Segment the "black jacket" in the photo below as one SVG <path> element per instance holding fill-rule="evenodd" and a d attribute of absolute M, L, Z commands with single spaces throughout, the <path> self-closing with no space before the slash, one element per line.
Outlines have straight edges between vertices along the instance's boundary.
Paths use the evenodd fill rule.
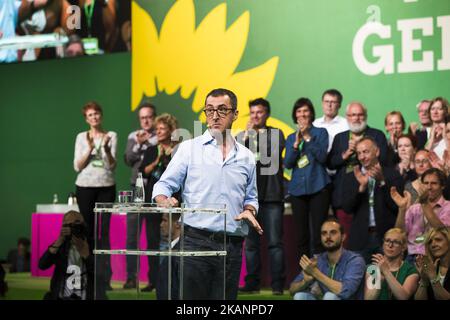
<path fill-rule="evenodd" d="M 257 184 L 258 194 L 258 202 L 282 202 L 284 198 L 283 173 L 282 162 L 282 152 L 285 147 L 285 139 L 282 131 L 276 128 L 271 127 L 267 127 L 265 131 L 258 133 L 257 142 L 258 140 L 256 151 L 268 159 L 272 159 L 272 154 L 278 154 L 278 156 L 275 160 L 275 163 L 269 162 L 264 159 L 260 159 L 263 161 L 256 161 Z M 262 170 L 267 170 L 271 165 L 275 165 L 275 173 L 270 175 L 266 174 L 262 174 Z M 243 143 L 248 148 L 253 151 L 250 142 L 251 139 L 247 138 Z M 241 132 L 237 137 L 237 141 L 241 142 L 243 140 L 244 132 Z M 272 135 L 276 136 L 278 133 L 278 141 L 272 141 Z M 262 151 L 263 141 L 266 149 Z"/>
<path fill-rule="evenodd" d="M 355 174 L 346 174 L 343 183 L 345 187 L 345 192 L 343 192 L 342 207 L 348 213 L 353 215 L 352 223 L 349 236 L 348 247 L 349 250 L 358 251 L 365 248 L 368 240 L 369 216 L 369 199 L 368 190 L 363 193 L 359 193 L 359 184 L 354 175 Z M 398 210 L 398 208 L 390 196 L 390 188 L 395 185 L 400 192 L 403 193 L 403 180 L 399 174 L 395 169 L 387 167 L 383 167 L 383 173 L 385 180 L 385 184 L 382 188 L 377 181 L 375 186 L 374 197 L 375 202 L 374 206 L 376 226 L 377 233 L 382 237 L 387 230 L 394 227 Z"/>
<path fill-rule="evenodd" d="M 329 169 L 337 171 L 333 181 L 332 206 L 335 208 L 341 208 L 343 195 L 346 189 L 345 184 L 343 184 L 344 176 L 346 176 L 347 165 L 357 165 L 358 163 L 356 157 L 345 160 L 342 159 L 342 155 L 348 148 L 348 144 L 350 132 L 349 129 L 335 136 L 332 147 L 328 156 L 328 162 L 327 162 Z M 365 135 L 374 138 L 380 150 L 380 154 L 379 159 L 382 165 L 385 165 L 387 152 L 387 143 L 386 138 L 382 131 L 373 128 L 367 127 Z M 350 175 L 353 175 L 352 171 Z"/>

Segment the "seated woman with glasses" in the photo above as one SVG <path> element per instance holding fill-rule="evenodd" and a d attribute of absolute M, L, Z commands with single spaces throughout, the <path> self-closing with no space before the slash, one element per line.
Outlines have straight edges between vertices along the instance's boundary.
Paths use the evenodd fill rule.
<path fill-rule="evenodd" d="M 419 287 L 415 295 L 415 300 L 450 300 L 450 273 L 448 270 L 450 262 L 450 232 L 448 227 L 432 228 L 426 238 L 425 245 L 426 253 L 424 256 L 420 255 L 416 258 L 416 267 L 420 275 Z"/>
<path fill-rule="evenodd" d="M 383 254 L 374 254 L 372 257 L 373 264 L 367 268 L 364 296 L 365 300 L 407 300 L 411 298 L 415 292 L 418 286 L 419 276 L 414 266 L 408 262 L 404 260 L 404 253 L 407 248 L 407 242 L 406 235 L 400 228 L 392 228 L 385 233 L 383 243 Z"/>

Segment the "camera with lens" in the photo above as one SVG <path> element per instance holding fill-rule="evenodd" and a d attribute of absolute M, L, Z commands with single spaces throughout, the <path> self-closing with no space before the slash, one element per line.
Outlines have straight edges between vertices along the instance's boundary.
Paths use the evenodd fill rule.
<path fill-rule="evenodd" d="M 85 224 L 81 223 L 72 223 L 70 224 L 66 224 L 62 225 L 65 227 L 69 227 L 71 231 L 71 235 L 81 239 L 85 239 L 86 237 L 86 228 Z M 68 237 L 71 238 L 71 236 Z"/>

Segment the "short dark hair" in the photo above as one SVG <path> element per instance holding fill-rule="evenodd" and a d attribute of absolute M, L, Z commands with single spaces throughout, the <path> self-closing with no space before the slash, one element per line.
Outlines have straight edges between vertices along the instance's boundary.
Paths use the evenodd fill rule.
<path fill-rule="evenodd" d="M 292 117 L 293 121 L 295 124 L 297 123 L 296 112 L 298 109 L 304 106 L 308 107 L 309 111 L 310 111 L 312 116 L 311 121 L 312 123 L 315 119 L 315 112 L 313 104 L 310 99 L 305 97 L 300 97 L 295 103 L 293 107 L 292 113 Z"/>
<path fill-rule="evenodd" d="M 339 229 L 341 233 L 341 234 L 345 234 L 345 231 L 343 226 L 340 222 L 336 217 L 330 216 L 331 217 L 327 217 L 327 219 L 322 223 L 322 227 L 325 223 L 331 223 L 331 222 L 335 223 L 339 225 Z"/>
<path fill-rule="evenodd" d="M 22 237 L 18 239 L 17 244 L 17 245 L 21 245 L 21 244 L 26 247 L 29 247 L 30 245 L 30 240 L 28 238 Z"/>
<path fill-rule="evenodd" d="M 205 105 L 206 105 L 206 101 L 210 96 L 214 97 L 227 96 L 230 98 L 231 106 L 234 109 L 232 110 L 236 110 L 237 108 L 237 98 L 235 94 L 230 90 L 222 88 L 216 88 L 218 89 L 214 89 L 207 94 L 205 101 Z"/>
<path fill-rule="evenodd" d="M 249 108 L 254 107 L 252 106 L 262 105 L 266 110 L 269 115 L 271 111 L 271 109 L 269 101 L 263 98 L 256 98 L 258 99 L 250 100 L 249 103 Z"/>
<path fill-rule="evenodd" d="M 342 101 L 343 101 L 343 97 L 341 93 L 336 89 L 327 89 L 322 95 L 322 100 L 323 100 L 325 95 L 327 95 L 327 94 L 332 96 L 337 97 L 339 105 L 341 105 Z"/>
<path fill-rule="evenodd" d="M 149 108 L 153 110 L 153 114 L 156 118 L 157 115 L 156 110 L 156 106 L 149 102 L 145 102 L 141 104 L 140 104 L 137 111 L 137 115 L 139 116 L 140 111 L 145 108 Z"/>
<path fill-rule="evenodd" d="M 445 186 L 446 184 L 446 180 L 447 178 L 444 172 L 439 169 L 435 168 L 430 168 L 423 173 L 421 177 L 421 182 L 424 183 L 424 181 L 425 177 L 429 175 L 433 175 L 433 174 L 437 176 L 440 184 L 441 186 Z"/>

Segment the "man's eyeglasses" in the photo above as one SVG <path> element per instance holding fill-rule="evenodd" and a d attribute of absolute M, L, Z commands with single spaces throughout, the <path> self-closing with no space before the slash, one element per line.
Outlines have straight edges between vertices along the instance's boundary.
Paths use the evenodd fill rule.
<path fill-rule="evenodd" d="M 224 117 L 228 115 L 230 111 L 235 110 L 232 108 L 221 107 L 215 108 L 209 108 L 209 107 L 204 109 L 204 114 L 205 112 L 206 116 L 210 118 L 213 117 L 215 112 L 217 112 L 219 116 L 220 117 Z"/>
<path fill-rule="evenodd" d="M 398 247 L 402 245 L 402 242 L 398 240 L 384 239 L 384 243 L 390 246 L 390 245 Z"/>

